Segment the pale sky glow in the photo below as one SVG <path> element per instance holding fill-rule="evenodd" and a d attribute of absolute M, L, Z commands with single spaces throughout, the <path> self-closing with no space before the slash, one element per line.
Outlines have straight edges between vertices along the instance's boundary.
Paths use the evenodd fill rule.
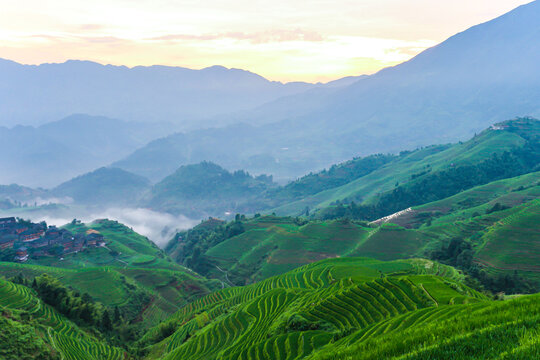
<path fill-rule="evenodd" d="M 100 63 L 131 66 L 156 64 L 200 68 L 215 65 L 247 69 L 273 80 L 286 81 L 326 81 L 345 76 L 372 73 L 384 67 L 404 61 L 425 49 L 468 27 L 491 19 L 530 1 L 514 0 L 303 0 L 276 0 L 272 1 L 246 0 L 229 1 L 217 0 L 131 0 L 95 0 L 91 1 L 69 0 L 2 0 L 0 15 L 0 57 L 28 64 L 37 64 L 47 62 L 62 62 L 68 59 L 94 60 Z"/>

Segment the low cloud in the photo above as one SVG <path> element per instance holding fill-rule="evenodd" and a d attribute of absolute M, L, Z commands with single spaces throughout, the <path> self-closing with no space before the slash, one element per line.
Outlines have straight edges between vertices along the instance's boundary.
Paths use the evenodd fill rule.
<path fill-rule="evenodd" d="M 28 218 L 34 222 L 45 221 L 50 225 L 56 225 L 60 226 L 69 223 L 75 218 L 84 222 L 88 223 L 97 219 L 105 219 L 116 220 L 125 225 L 131 228 L 138 233 L 147 237 L 160 247 L 164 247 L 177 231 L 188 229 L 196 225 L 199 221 L 188 218 L 182 215 L 176 216 L 167 213 L 163 213 L 141 208 L 111 208 L 101 211 L 90 211 L 70 209 L 69 216 L 65 213 L 43 212 L 33 212 L 24 214 L 20 217 Z"/>
<path fill-rule="evenodd" d="M 100 44 L 127 44 L 132 43 L 132 40 L 107 35 L 105 36 L 92 36 L 71 34 L 35 34 L 26 36 L 27 38 L 43 40 L 46 40 L 53 43 L 77 43 Z"/>
<path fill-rule="evenodd" d="M 79 26 L 78 25 L 78 29 L 86 31 L 90 31 L 101 30 L 105 28 L 103 25 L 99 24 L 83 24 Z"/>
<path fill-rule="evenodd" d="M 322 35 L 314 31 L 311 31 L 299 29 L 283 29 L 279 30 L 270 30 L 266 31 L 249 33 L 243 32 L 231 32 L 208 34 L 195 35 L 191 34 L 169 34 L 157 37 L 151 38 L 148 40 L 161 41 L 204 41 L 228 39 L 248 41 L 255 44 L 278 42 L 301 41 L 318 42 L 323 40 Z"/>
<path fill-rule="evenodd" d="M 40 197 L 35 197 L 37 198 L 27 201 L 25 201 L 22 203 L 31 206 L 35 205 L 40 206 L 54 204 L 68 205 L 73 203 L 73 199 L 70 197 L 48 197 L 44 198 Z"/>

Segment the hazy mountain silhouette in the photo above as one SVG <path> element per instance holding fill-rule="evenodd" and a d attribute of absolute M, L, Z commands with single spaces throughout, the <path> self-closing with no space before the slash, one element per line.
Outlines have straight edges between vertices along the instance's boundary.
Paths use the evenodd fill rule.
<path fill-rule="evenodd" d="M 467 138 L 493 123 L 518 116 L 540 116 L 540 0 L 520 7 L 494 20 L 473 27 L 420 54 L 409 61 L 360 79 L 351 85 L 335 89 L 315 89 L 276 100 L 234 117 L 250 125 L 237 125 L 226 128 L 178 134 L 151 143 L 146 148 L 140 149 L 117 165 L 146 176 L 162 176 L 181 164 L 206 160 L 215 161 L 229 169 L 243 168 L 253 173 L 266 172 L 273 173 L 277 179 L 302 175 L 308 169 L 316 169 L 355 156 L 381 152 L 391 152 L 436 143 L 443 143 Z"/>
<path fill-rule="evenodd" d="M 0 151 L 3 155 L 0 159 L 0 184 L 6 184 L 17 183 L 32 186 L 52 187 L 75 176 L 120 159 L 153 139 L 168 133 L 170 125 L 160 123 L 150 124 L 128 122 L 102 117 L 83 115 L 73 115 L 62 120 L 46 124 L 39 127 L 23 126 L 18 126 L 11 128 L 0 127 Z"/>
<path fill-rule="evenodd" d="M 18 124 L 37 125 L 53 121 L 75 113 L 81 113 L 105 116 L 140 122 L 169 121 L 187 128 L 196 127 L 199 120 L 223 113 L 231 113 L 252 108 L 278 98 L 321 86 L 323 84 L 311 84 L 299 82 L 287 83 L 273 82 L 248 71 L 215 66 L 199 70 L 194 70 L 180 67 L 154 66 L 147 67 L 139 66 L 131 68 L 123 66 L 102 65 L 94 62 L 72 60 L 61 63 L 35 65 L 23 65 L 12 61 L 0 59 L 0 109 L 0 125 L 11 126 Z M 336 87 L 339 83 L 329 83 L 330 87 Z M 347 84 L 347 78 L 340 84 Z"/>

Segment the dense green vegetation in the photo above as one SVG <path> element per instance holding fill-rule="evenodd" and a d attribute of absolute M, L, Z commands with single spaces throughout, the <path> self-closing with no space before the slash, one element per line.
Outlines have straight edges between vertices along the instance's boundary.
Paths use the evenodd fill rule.
<path fill-rule="evenodd" d="M 131 267 L 117 268 L 106 267 L 92 268 L 76 268 L 70 269 L 10 263 L 0 263 L 0 274 L 13 279 L 23 278 L 26 285 L 31 285 L 34 278 L 40 279 L 41 274 L 47 274 L 68 290 L 59 292 L 69 294 L 78 293 L 82 299 L 83 294 L 87 294 L 86 299 L 101 303 L 111 312 L 117 309 L 126 321 L 137 323 L 140 329 L 155 325 L 166 319 L 177 310 L 191 301 L 207 294 L 219 286 L 215 281 L 208 281 L 187 270 L 183 271 L 166 270 L 149 268 L 145 269 Z M 70 308 L 63 309 L 57 309 L 66 315 L 70 313 Z M 73 300 L 68 300 L 68 305 L 74 305 Z M 78 314 L 72 319 L 77 320 Z M 57 303 L 53 299 L 50 303 Z"/>
<path fill-rule="evenodd" d="M 0 333 L 0 358 L 7 360 L 32 360 L 36 359 L 41 360 L 60 360 L 60 356 L 49 342 L 44 332 L 36 332 L 36 323 L 31 320 L 26 320 L 21 317 L 20 313 L 7 310 L 0 305 L 0 328 L 3 330 Z"/>
<path fill-rule="evenodd" d="M 211 218 L 205 221 L 191 229 L 176 234 L 172 240 L 166 246 L 165 251 L 169 252 L 172 258 L 178 262 L 200 273 L 207 273 L 214 266 L 201 255 L 211 248 L 217 245 L 223 241 L 234 236 L 241 234 L 245 231 L 243 223 L 246 219 L 245 216 L 237 215 L 235 220 L 227 224 L 220 220 Z"/>
<path fill-rule="evenodd" d="M 273 216 L 240 217 L 227 225 L 212 220 L 186 232 L 178 234 L 169 244 L 167 249 L 177 261 L 195 268 L 204 275 L 220 279 L 228 284 L 243 284 L 261 280 L 277 274 L 281 274 L 304 264 L 326 258 L 349 256 L 367 256 L 385 260 L 413 257 L 428 257 L 456 266 L 470 274 L 491 291 L 513 293 L 538 291 L 540 287 L 540 270 L 537 266 L 540 256 L 537 251 L 540 247 L 540 237 L 535 229 L 540 220 L 538 198 L 540 194 L 540 171 L 512 178 L 501 180 L 477 187 L 445 199 L 415 207 L 392 218 L 374 223 L 343 219 L 325 221 Z M 239 229 L 239 233 L 232 236 L 224 229 L 232 227 Z"/>
<path fill-rule="evenodd" d="M 2 343 L 1 351 L 6 352 L 6 358 L 25 358 L 29 358 L 48 359 L 91 360 L 119 360 L 124 358 L 125 352 L 117 347 L 110 346 L 100 339 L 94 329 L 83 330 L 38 297 L 35 291 L 25 286 L 0 279 L 0 306 L 2 310 L 2 316 L 0 321 L 7 323 L 6 333 L 18 334 L 23 337 L 16 339 L 10 338 Z M 32 333 L 30 336 L 30 330 L 27 326 L 32 326 Z M 27 340 L 23 345 L 17 342 Z"/>
<path fill-rule="evenodd" d="M 331 206 L 324 209 L 319 216 L 324 219 L 346 217 L 355 219 L 372 220 L 391 214 L 409 207 L 434 201 L 448 197 L 478 185 L 484 184 L 497 180 L 516 176 L 538 170 L 540 155 L 540 126 L 536 120 L 529 120 L 525 120 L 506 122 L 497 126 L 506 126 L 505 130 L 488 130 L 466 143 L 457 145 L 429 158 L 434 164 L 448 156 L 448 152 L 453 153 L 452 157 L 448 158 L 451 163 L 446 167 L 439 165 L 438 168 L 427 162 L 423 171 L 411 174 L 409 179 L 401 182 L 396 182 L 394 189 L 375 195 L 369 200 L 355 195 L 346 197 L 339 202 L 338 206 Z M 495 139 L 505 141 L 509 145 L 502 144 L 494 148 L 493 143 Z M 460 156 L 455 156 L 457 151 L 461 152 Z M 355 204 L 359 200 L 365 204 Z"/>
<path fill-rule="evenodd" d="M 267 189 L 273 187 L 272 177 L 262 175 L 254 177 L 243 171 L 236 171 L 232 173 L 211 162 L 202 162 L 198 164 L 183 166 L 154 186 L 149 194 L 143 201 L 144 205 L 158 210 L 195 217 L 214 215 L 224 216 L 226 212 L 248 212 L 264 206 L 258 196 Z"/>
<path fill-rule="evenodd" d="M 49 195 L 61 197 L 70 197 L 77 203 L 93 205 L 112 205 L 117 206 L 124 205 L 135 204 L 145 191 L 149 190 L 151 184 L 149 180 L 140 176 L 118 168 L 110 168 L 102 167 L 92 172 L 82 175 L 63 183 L 52 190 Z"/>
<path fill-rule="evenodd" d="M 326 169 L 316 173 L 311 173 L 282 187 L 271 189 L 264 195 L 269 204 L 279 205 L 285 202 L 295 201 L 314 194 L 330 189 L 338 187 L 366 175 L 388 163 L 396 160 L 398 156 L 387 154 L 378 154 L 365 157 L 361 157 L 332 166 L 327 171 Z M 404 152 L 399 155 L 404 156 L 409 153 Z"/>
<path fill-rule="evenodd" d="M 428 147 L 395 155 L 377 155 L 348 161 L 278 188 L 268 176 L 254 177 L 242 171 L 231 173 L 209 162 L 183 167 L 154 187 L 144 200 L 154 208 L 201 214 L 247 211 L 281 205 L 275 211 L 299 216 L 237 215 L 228 222 L 211 217 L 191 229 L 177 233 L 164 250 L 123 224 L 105 219 L 86 224 L 74 220 L 64 227 L 74 233 L 100 232 L 106 245 L 59 257 L 45 256 L 21 264 L 12 262 L 13 249 L 1 250 L 0 257 L 11 262 L 0 262 L 0 325 L 5 331 L 0 336 L 0 357 L 8 359 L 78 360 L 163 359 L 399 359 L 480 358 L 531 359 L 540 357 L 540 297 L 532 294 L 540 290 L 540 171 L 539 122 L 528 118 L 504 122 L 461 144 Z"/>
<path fill-rule="evenodd" d="M 452 267 L 422 259 L 398 260 L 388 262 L 365 258 L 344 258 L 323 260 L 245 287 L 224 288 L 188 303 L 158 326 L 144 328 L 142 336 L 130 330 L 134 326 L 124 322 L 123 314 L 91 299 L 89 295 L 79 295 L 50 276 L 42 275 L 30 283 L 16 276 L 13 280 L 27 285 L 20 285 L 0 279 L 0 319 L 5 334 L 16 334 L 17 338 L 1 338 L 6 359 L 15 359 L 18 354 L 44 360 L 71 359 L 91 360 L 131 358 L 144 359 L 276 359 L 311 358 L 315 359 L 352 358 L 373 359 L 399 355 L 408 358 L 447 358 L 456 353 L 455 345 L 466 350 L 460 355 L 466 358 L 505 354 L 511 358 L 535 358 L 538 354 L 538 327 L 540 316 L 538 295 L 497 302 L 463 284 L 464 275 Z M 89 313 L 94 324 L 74 318 L 81 315 L 85 306 L 93 308 Z M 130 345 L 122 350 L 110 344 Z M 401 341 L 394 341 L 398 333 Z"/>
<path fill-rule="evenodd" d="M 222 290 L 199 300 L 177 313 L 170 321 L 170 327 L 175 329 L 174 333 L 164 339 L 150 336 L 159 332 L 159 327 L 153 330 L 141 342 L 146 345 L 147 359 L 197 359 L 201 358 L 236 359 L 292 359 L 321 354 L 332 354 L 334 347 L 348 350 L 347 345 L 358 345 L 365 341 L 374 341 L 400 329 L 419 329 L 435 321 L 459 322 L 463 328 L 469 323 L 466 314 L 481 314 L 484 318 L 487 311 L 498 306 L 483 295 L 460 283 L 462 276 L 451 268 L 426 260 L 416 260 L 385 262 L 362 258 L 325 260 L 249 286 Z M 534 320 L 538 318 L 540 309 L 538 302 L 523 301 Z M 425 332 L 420 346 L 435 345 Z M 523 335 L 534 336 L 537 325 L 528 327 Z M 513 303 L 510 307 L 522 305 Z"/>
<path fill-rule="evenodd" d="M 184 270 L 179 266 L 168 258 L 160 248 L 147 238 L 137 233 L 130 228 L 116 221 L 105 219 L 100 219 L 88 224 L 75 220 L 64 226 L 68 230 L 74 233 L 81 233 L 91 230 L 99 231 L 105 238 L 107 244 L 105 248 L 98 248 L 85 250 L 84 256 L 78 256 L 81 254 L 75 254 L 66 257 L 61 261 L 48 262 L 41 260 L 36 263 L 41 264 L 68 267 L 75 266 L 93 266 L 97 265 L 102 266 L 139 266 L 147 268 L 158 268 Z"/>
<path fill-rule="evenodd" d="M 540 157 L 540 121 L 529 118 L 522 118 L 504 122 L 484 131 L 468 141 L 450 146 L 433 146 L 406 153 L 381 167 L 363 176 L 344 185 L 315 194 L 280 206 L 271 211 L 278 213 L 295 216 L 304 213 L 307 206 L 312 214 L 317 210 L 321 210 L 319 218 L 332 218 L 346 216 L 361 219 L 375 219 L 409 207 L 444 198 L 458 193 L 472 187 L 500 179 L 516 176 L 537 170 Z"/>

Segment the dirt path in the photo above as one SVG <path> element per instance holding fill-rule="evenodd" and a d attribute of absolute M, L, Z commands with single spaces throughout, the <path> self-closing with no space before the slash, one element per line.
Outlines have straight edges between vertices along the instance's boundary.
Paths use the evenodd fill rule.
<path fill-rule="evenodd" d="M 229 284 L 229 285 L 234 287 L 235 286 L 230 280 L 228 277 L 228 272 L 223 270 L 219 266 L 215 265 L 216 268 L 220 271 L 225 274 L 225 278 Z"/>
<path fill-rule="evenodd" d="M 51 327 L 48 327 L 47 331 L 50 339 L 51 339 L 52 344 L 55 350 L 61 355 L 61 359 L 63 360 L 64 358 L 64 356 L 61 350 L 57 347 L 53 337 L 50 332 L 51 331 Z"/>
<path fill-rule="evenodd" d="M 525 271 L 540 272 L 540 268 L 523 268 L 517 267 L 509 268 L 499 267 L 492 264 L 484 260 L 476 259 L 473 261 L 479 264 L 493 268 L 497 270 L 508 271 L 516 270 L 521 271 Z"/>
<path fill-rule="evenodd" d="M 438 308 L 439 304 L 431 294 L 427 291 L 423 285 L 424 284 L 419 284 L 419 285 L 424 291 L 428 296 L 428 297 L 432 299 L 432 300 L 436 305 Z"/>

